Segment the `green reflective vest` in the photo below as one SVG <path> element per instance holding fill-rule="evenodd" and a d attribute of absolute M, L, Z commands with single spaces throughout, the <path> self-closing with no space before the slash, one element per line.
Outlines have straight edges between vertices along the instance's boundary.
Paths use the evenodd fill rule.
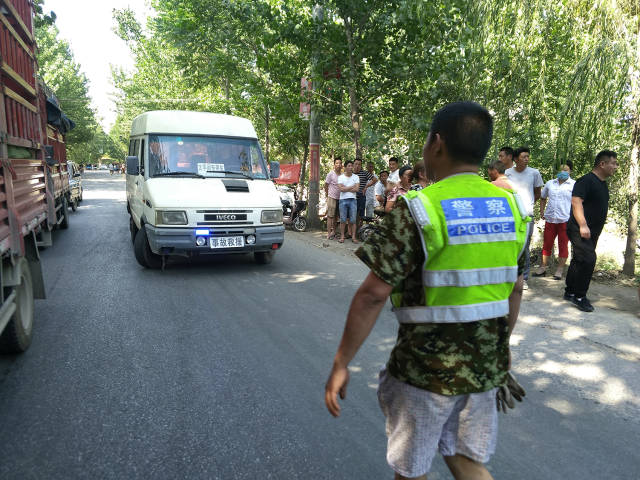
<path fill-rule="evenodd" d="M 458 174 L 444 179 L 420 191 L 409 191 L 405 197 L 413 218 L 421 231 L 425 262 L 423 268 L 423 283 L 426 305 L 417 307 L 402 307 L 402 291 L 392 292 L 392 301 L 399 323 L 450 323 L 469 322 L 505 316 L 509 310 L 508 300 L 518 276 L 517 262 L 525 247 L 530 219 L 526 215 L 522 202 L 513 192 L 499 188 L 474 174 Z"/>

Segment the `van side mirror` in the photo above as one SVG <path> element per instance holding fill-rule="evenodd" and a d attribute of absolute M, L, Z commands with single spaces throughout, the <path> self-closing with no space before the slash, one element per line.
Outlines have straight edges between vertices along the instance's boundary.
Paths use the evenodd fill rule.
<path fill-rule="evenodd" d="M 138 156 L 127 156 L 126 159 L 126 173 L 129 175 L 139 175 L 139 161 Z"/>
<path fill-rule="evenodd" d="M 74 178 L 79 177 L 81 177 L 81 174 L 79 173 L 74 173 L 73 176 Z"/>
<path fill-rule="evenodd" d="M 271 161 L 273 162 L 270 162 L 270 174 L 272 178 L 278 178 L 280 175 L 280 166 L 279 162 L 275 161 Z"/>

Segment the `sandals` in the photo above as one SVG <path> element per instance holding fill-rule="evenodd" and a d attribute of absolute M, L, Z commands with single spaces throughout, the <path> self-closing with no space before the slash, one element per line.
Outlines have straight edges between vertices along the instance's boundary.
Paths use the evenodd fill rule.
<path fill-rule="evenodd" d="M 344 239 L 342 238 L 337 241 L 340 243 L 344 243 Z"/>
<path fill-rule="evenodd" d="M 333 234 L 329 236 L 326 238 L 329 240 L 334 240 L 335 238 L 335 234 Z"/>
<path fill-rule="evenodd" d="M 359 244 L 360 242 L 356 240 L 352 239 L 352 242 L 355 244 Z"/>

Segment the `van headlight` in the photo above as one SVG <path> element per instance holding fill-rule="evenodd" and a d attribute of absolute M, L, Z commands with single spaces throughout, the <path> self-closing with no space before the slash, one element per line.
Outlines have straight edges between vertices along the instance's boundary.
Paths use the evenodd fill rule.
<path fill-rule="evenodd" d="M 276 210 L 263 210 L 261 214 L 261 223 L 281 223 L 283 219 L 283 213 L 281 209 Z"/>
<path fill-rule="evenodd" d="M 185 211 L 167 211 L 158 210 L 156 213 L 156 225 L 187 225 L 187 216 Z"/>

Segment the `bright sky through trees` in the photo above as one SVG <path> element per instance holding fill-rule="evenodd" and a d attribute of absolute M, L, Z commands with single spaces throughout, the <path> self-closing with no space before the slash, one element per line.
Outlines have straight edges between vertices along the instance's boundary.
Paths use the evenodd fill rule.
<path fill-rule="evenodd" d="M 112 97 L 114 89 L 111 82 L 111 65 L 124 67 L 128 69 L 133 68 L 133 61 L 129 50 L 124 42 L 112 32 L 113 23 L 112 9 L 131 8 L 135 13 L 138 20 L 144 25 L 150 10 L 144 0 L 45 0 L 43 8 L 45 12 L 53 11 L 57 14 L 56 24 L 60 31 L 60 37 L 68 40 L 76 61 L 90 81 L 89 92 L 99 120 L 107 132 L 115 120 L 116 115 Z"/>

